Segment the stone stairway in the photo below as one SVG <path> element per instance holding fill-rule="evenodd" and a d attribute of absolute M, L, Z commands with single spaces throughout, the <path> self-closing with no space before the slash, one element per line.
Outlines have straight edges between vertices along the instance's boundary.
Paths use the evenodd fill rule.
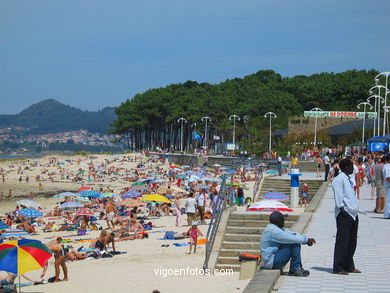
<path fill-rule="evenodd" d="M 314 161 L 298 161 L 298 168 L 302 174 L 302 172 L 311 172 L 315 173 L 317 170 L 316 165 Z M 324 171 L 324 166 L 322 163 L 322 171 Z"/>
<path fill-rule="evenodd" d="M 273 191 L 277 192 L 281 192 L 287 195 L 290 195 L 291 188 L 290 185 L 290 180 L 288 179 L 280 179 L 277 177 L 269 177 L 265 178 L 260 191 L 258 200 L 262 199 L 262 196 L 267 193 Z M 307 183 L 309 187 L 309 197 L 307 201 L 310 202 L 311 199 L 315 194 L 322 184 L 324 180 L 301 180 L 300 183 Z M 290 200 L 288 199 L 286 200 L 281 200 L 281 203 L 282 202 L 289 206 L 290 204 Z"/>
<path fill-rule="evenodd" d="M 260 254 L 259 246 L 261 234 L 269 222 L 269 213 L 238 211 L 230 214 L 222 241 L 221 247 L 219 251 L 215 268 L 218 269 L 232 269 L 239 272 L 240 268 L 239 255 L 247 253 L 252 254 Z M 292 226 L 298 218 L 300 214 L 290 213 L 285 223 L 285 227 L 288 228 Z"/>

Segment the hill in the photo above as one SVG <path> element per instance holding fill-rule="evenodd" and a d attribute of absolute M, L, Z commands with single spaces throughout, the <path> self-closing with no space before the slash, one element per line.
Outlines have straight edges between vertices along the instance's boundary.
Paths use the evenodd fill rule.
<path fill-rule="evenodd" d="M 110 123 L 116 119 L 115 109 L 111 107 L 107 107 L 97 112 L 89 111 L 84 111 L 61 103 L 53 99 L 47 99 L 32 105 L 18 114 L 12 115 L 0 115 L 0 128 L 2 127 L 19 126 L 25 128 L 27 133 L 34 134 L 51 133 L 68 131 L 81 129 L 85 129 L 91 132 L 98 133 L 107 133 L 110 127 Z"/>

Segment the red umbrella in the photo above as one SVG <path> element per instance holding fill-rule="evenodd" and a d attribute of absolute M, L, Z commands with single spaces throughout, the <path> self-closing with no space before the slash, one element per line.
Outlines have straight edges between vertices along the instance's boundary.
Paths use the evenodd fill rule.
<path fill-rule="evenodd" d="M 84 208 L 82 208 L 76 211 L 78 212 L 75 212 L 79 215 L 85 215 L 90 216 L 88 215 L 93 215 L 93 213 L 90 209 Z"/>
<path fill-rule="evenodd" d="M 79 191 L 82 191 L 91 190 L 91 187 L 83 187 L 79 188 Z"/>

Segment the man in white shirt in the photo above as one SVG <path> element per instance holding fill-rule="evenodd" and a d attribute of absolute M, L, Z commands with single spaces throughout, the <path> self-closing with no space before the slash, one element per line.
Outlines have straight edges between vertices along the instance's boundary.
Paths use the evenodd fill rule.
<path fill-rule="evenodd" d="M 328 177 L 330 168 L 330 154 L 328 151 L 325 155 L 324 159 L 325 169 L 325 177 L 324 181 L 328 181 Z"/>
<path fill-rule="evenodd" d="M 341 171 L 339 175 L 334 179 L 332 185 L 335 201 L 335 213 L 337 226 L 337 230 L 334 253 L 333 273 L 337 274 L 346 275 L 350 273 L 362 273 L 355 268 L 353 257 L 356 249 L 358 225 L 358 216 L 359 202 L 353 188 L 353 183 L 350 177 L 353 173 L 353 162 L 348 159 L 342 159 L 339 164 Z"/>
<path fill-rule="evenodd" d="M 388 155 L 390 154 L 386 155 L 386 163 L 383 168 L 383 173 L 385 184 L 386 197 L 385 201 L 384 218 L 390 218 L 390 155 Z"/>
<path fill-rule="evenodd" d="M 192 226 L 192 222 L 195 218 L 196 208 L 196 201 L 194 197 L 192 192 L 190 192 L 186 201 L 185 206 L 186 206 L 187 220 L 188 226 Z"/>

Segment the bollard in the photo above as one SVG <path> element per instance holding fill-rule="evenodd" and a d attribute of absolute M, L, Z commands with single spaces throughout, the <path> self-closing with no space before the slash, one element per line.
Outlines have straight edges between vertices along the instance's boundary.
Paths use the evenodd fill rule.
<path fill-rule="evenodd" d="M 290 196 L 291 208 L 296 208 L 298 207 L 299 199 L 299 176 L 303 175 L 300 172 L 299 174 L 299 169 L 293 168 L 288 175 L 292 176 L 291 177 L 291 189 Z"/>

